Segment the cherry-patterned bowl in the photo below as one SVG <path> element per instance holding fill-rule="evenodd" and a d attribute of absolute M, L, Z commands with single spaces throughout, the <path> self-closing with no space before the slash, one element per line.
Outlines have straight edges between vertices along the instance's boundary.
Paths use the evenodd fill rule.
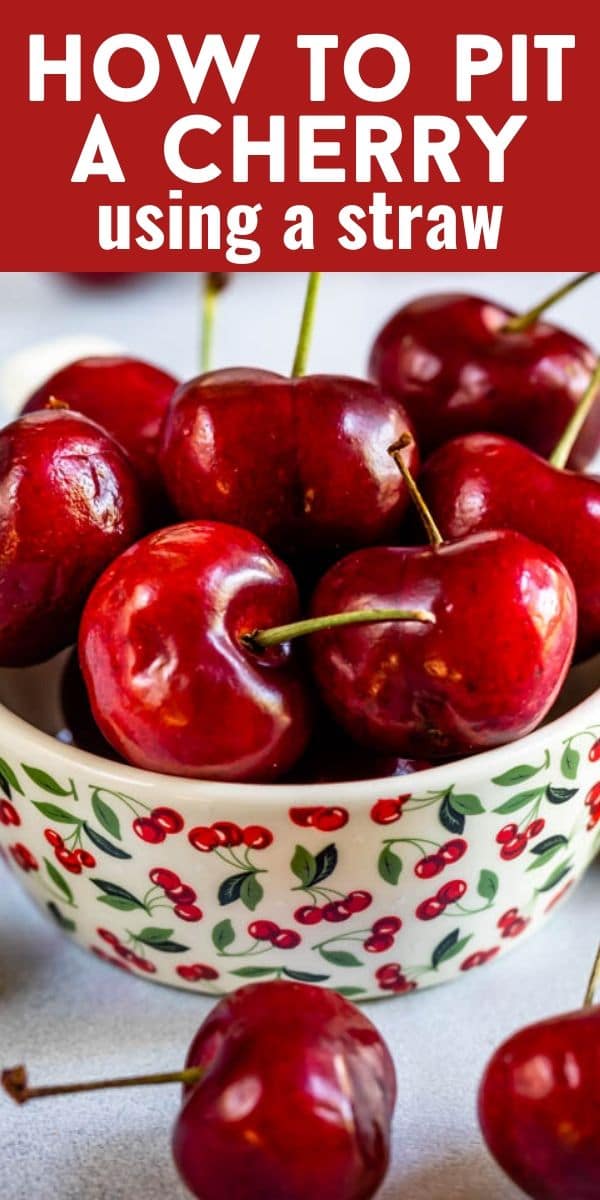
<path fill-rule="evenodd" d="M 579 879 L 600 845 L 600 726 L 599 659 L 572 671 L 558 715 L 536 733 L 506 747 L 405 777 L 323 785 L 233 785 L 164 777 L 111 762 L 62 743 L 56 736 L 63 723 L 58 704 L 59 663 L 0 676 L 0 820 L 0 840 L 7 863 L 40 907 L 71 937 L 105 960 L 156 982 L 217 995 L 234 989 L 244 981 L 281 977 L 321 983 L 357 1000 L 401 994 L 448 980 L 501 954 L 535 931 Z"/>

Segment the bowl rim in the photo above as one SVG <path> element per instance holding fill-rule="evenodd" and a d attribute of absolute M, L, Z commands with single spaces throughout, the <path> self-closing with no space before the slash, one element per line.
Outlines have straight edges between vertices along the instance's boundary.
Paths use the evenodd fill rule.
<path fill-rule="evenodd" d="M 424 790 L 434 792 L 447 782 L 452 770 L 463 785 L 475 776 L 487 781 L 502 773 L 502 765 L 511 751 L 518 751 L 520 760 L 526 760 L 551 740 L 565 740 L 574 723 L 584 724 L 588 714 L 597 708 L 600 692 L 600 686 L 565 713 L 521 738 L 470 756 L 430 767 L 405 775 L 385 776 L 371 779 L 314 783 L 283 783 L 229 782 L 152 772 L 126 763 L 115 762 L 69 744 L 38 728 L 0 702 L 0 734 L 6 734 L 10 743 L 14 739 L 31 743 L 36 752 L 62 761 L 63 766 L 82 769 L 97 774 L 100 787 L 106 784 L 107 790 L 122 790 L 124 784 L 143 791 L 160 788 L 171 793 L 175 790 L 179 800 L 201 805 L 217 801 L 257 803 L 268 809 L 288 805 L 299 808 L 301 796 L 309 804 L 319 800 L 322 805 L 342 804 L 347 808 L 379 797 Z"/>

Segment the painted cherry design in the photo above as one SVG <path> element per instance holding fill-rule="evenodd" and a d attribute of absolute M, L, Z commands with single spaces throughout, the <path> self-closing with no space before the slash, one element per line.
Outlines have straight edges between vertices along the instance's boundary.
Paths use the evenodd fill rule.
<path fill-rule="evenodd" d="M 389 963 L 378 969 L 376 973 L 376 977 L 380 990 L 389 991 L 396 994 L 407 994 L 417 989 L 417 983 L 413 980 L 409 980 L 403 971 L 401 965 L 396 963 Z"/>
<path fill-rule="evenodd" d="M 0 823 L 6 826 L 19 826 L 21 823 L 20 817 L 14 806 L 10 801 L 4 799 L 0 801 Z"/>
<path fill-rule="evenodd" d="M 159 439 L 163 421 L 171 398 L 179 382 L 168 373 L 146 362 L 123 356 L 99 356 L 77 360 L 52 375 L 26 402 L 24 413 L 44 409 L 52 398 L 56 398 L 72 410 L 81 413 L 103 427 L 127 451 L 157 515 L 165 502 L 163 486 L 157 462 Z"/>
<path fill-rule="evenodd" d="M 33 853 L 22 843 L 16 843 L 8 847 L 10 853 L 17 866 L 26 873 L 39 870 L 39 865 Z"/>
<path fill-rule="evenodd" d="M 175 1163 L 186 1186 L 200 1200 L 303 1200 L 312 1196 L 324 1200 L 370 1200 L 379 1188 L 388 1166 L 391 1122 L 396 1096 L 395 1072 L 389 1050 L 367 1016 L 339 994 L 317 987 L 281 980 L 244 987 L 220 1000 L 201 1026 L 190 1047 L 185 1069 L 142 1080 L 148 1083 L 183 1082 L 182 1106 L 175 1123 L 172 1146 Z M 24 1066 L 2 1072 L 3 1088 L 18 1102 L 91 1087 L 85 1084 L 50 1088 L 30 1088 Z M 201 964 L 189 964 L 186 969 L 193 983 L 204 969 Z M 118 1080 L 121 1085 L 140 1081 Z"/>
<path fill-rule="evenodd" d="M 477 951 L 471 954 L 462 962 L 460 967 L 461 971 L 466 971 L 483 965 L 492 959 L 499 951 L 499 947 L 493 947 L 489 949 Z"/>
<path fill-rule="evenodd" d="M 290 808 L 289 815 L 293 823 L 303 828 L 314 828 L 321 831 L 331 832 L 344 827 L 348 821 L 348 812 L 344 808 L 332 806 L 303 806 Z"/>
<path fill-rule="evenodd" d="M 589 382 L 596 358 L 590 348 L 566 331 L 540 320 L 516 332 L 506 326 L 516 314 L 492 301 L 465 294 L 432 295 L 413 300 L 398 311 L 380 332 L 373 345 L 369 367 L 371 377 L 402 402 L 414 422 L 420 446 L 427 452 L 460 435 L 482 431 L 510 436 L 544 457 L 551 454 Z M 600 443 L 600 410 L 577 441 L 571 464 L 580 470 L 593 458 Z"/>
<path fill-rule="evenodd" d="M 385 825 L 396 822 L 402 815 L 404 805 L 411 799 L 411 794 L 405 794 L 395 798 L 388 798 L 377 800 L 371 811 L 371 818 L 376 824 Z"/>
<path fill-rule="evenodd" d="M 136 953 L 131 947 L 124 944 L 114 932 L 103 928 L 97 928 L 97 934 L 105 943 L 109 945 L 117 957 L 108 956 L 102 951 L 102 957 L 107 958 L 116 965 L 136 968 L 148 974 L 156 974 L 156 967 L 151 961 Z"/>
<path fill-rule="evenodd" d="M 269 920 L 258 920 L 251 923 L 248 927 L 248 934 L 257 941 L 269 942 L 275 947 L 282 950 L 292 949 L 300 944 L 301 938 L 297 931 L 282 928 L 277 924 Z"/>
<path fill-rule="evenodd" d="M 585 805 L 590 811 L 589 819 L 586 827 L 591 831 L 597 825 L 600 820 L 600 782 L 592 786 L 588 792 L 585 799 Z"/>
<path fill-rule="evenodd" d="M 254 630 L 294 621 L 298 610 L 297 588 L 289 571 L 255 536 L 241 529 L 205 521 L 175 526 L 150 535 L 117 560 L 99 580 L 85 608 L 79 635 L 79 656 L 95 719 L 103 735 L 132 764 L 163 773 L 221 780 L 270 780 L 284 773 L 301 754 L 310 734 L 311 702 L 293 647 L 286 643 L 259 653 L 243 641 Z M 165 831 L 155 820 L 152 835 L 144 817 L 135 826 L 137 834 L 158 842 Z"/>
<path fill-rule="evenodd" d="M 132 829 L 141 840 L 151 844 L 161 844 L 168 836 L 181 832 L 184 827 L 183 817 L 171 808 L 160 806 L 153 809 L 148 816 L 135 818 L 132 825 Z"/>
<path fill-rule="evenodd" d="M 0 431 L 0 665 L 23 666 L 43 661 L 75 641 L 82 608 L 98 576 L 110 562 L 140 536 L 143 524 L 139 486 L 125 452 L 98 426 L 82 416 L 56 409 L 24 416 Z"/>
<path fill-rule="evenodd" d="M 388 916 L 377 919 L 374 923 L 369 935 L 365 940 L 363 944 L 365 950 L 372 953 L 381 953 L 386 951 L 394 945 L 396 935 L 402 927 L 402 922 L 400 918 L 395 916 Z"/>
<path fill-rule="evenodd" d="M 196 964 L 181 964 L 176 967 L 176 972 L 178 976 L 188 982 L 194 983 L 204 981 L 216 981 L 219 977 L 219 972 L 214 968 L 206 964 L 194 963 Z"/>
<path fill-rule="evenodd" d="M 453 864 L 461 859 L 468 849 L 468 843 L 462 838 L 455 838 L 441 845 L 438 851 L 432 854 L 426 855 L 415 864 L 414 871 L 418 878 L 431 878 L 441 873 L 447 865 Z"/>
<path fill-rule="evenodd" d="M 154 886 L 160 888 L 164 893 L 165 898 L 174 905 L 173 911 L 175 916 L 185 921 L 196 922 L 202 919 L 203 913 L 196 903 L 197 893 L 191 886 L 182 882 L 178 874 L 168 869 L 156 868 L 150 871 L 149 877 Z"/>
<path fill-rule="evenodd" d="M 600 968 L 599 954 L 588 988 L 583 1009 L 544 1020 L 518 1031 L 495 1052 L 485 1070 L 479 1092 L 478 1106 L 481 1129 L 490 1151 L 504 1171 L 532 1200 L 594 1200 L 600 1193 L 600 1008 L 592 1003 Z"/>
<path fill-rule="evenodd" d="M 55 829 L 49 828 L 44 831 L 45 839 L 53 849 L 57 862 L 71 874 L 80 875 L 84 868 L 91 869 L 96 866 L 96 859 L 90 852 L 82 848 L 70 848 L 66 846 L 63 837 Z"/>
<path fill-rule="evenodd" d="M 441 886 L 435 896 L 428 898 L 420 903 L 415 910 L 415 914 L 419 920 L 432 920 L 443 914 L 445 910 L 449 905 L 457 902 L 463 897 L 467 890 L 467 883 L 463 880 L 457 879 L 449 881 Z"/>

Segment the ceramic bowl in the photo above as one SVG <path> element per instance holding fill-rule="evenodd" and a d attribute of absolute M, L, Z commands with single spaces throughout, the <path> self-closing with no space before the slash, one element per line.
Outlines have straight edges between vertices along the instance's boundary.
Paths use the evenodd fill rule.
<path fill-rule="evenodd" d="M 160 776 L 101 759 L 56 740 L 63 719 L 58 709 L 58 664 L 20 672 L 0 671 L 0 781 L 6 798 L 0 803 L 0 837 L 7 863 L 39 906 L 70 936 L 94 953 L 149 980 L 216 995 L 233 989 L 245 980 L 282 977 L 323 983 L 359 1000 L 400 994 L 457 977 L 513 947 L 539 927 L 581 876 L 600 842 L 600 739 L 599 659 L 571 672 L 560 710 L 544 727 L 520 741 L 471 758 L 399 778 L 321 785 L 230 785 Z"/>

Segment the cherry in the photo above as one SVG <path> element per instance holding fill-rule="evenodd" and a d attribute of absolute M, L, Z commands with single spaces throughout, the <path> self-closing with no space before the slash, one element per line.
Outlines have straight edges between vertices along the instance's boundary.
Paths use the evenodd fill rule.
<path fill-rule="evenodd" d="M 421 902 L 416 909 L 416 915 L 419 920 L 431 920 L 436 918 L 444 912 L 445 904 L 439 897 L 432 897 Z"/>
<path fill-rule="evenodd" d="M 402 922 L 400 918 L 395 916 L 389 916 L 377 919 L 374 923 L 372 929 L 372 933 L 377 936 L 380 935 L 394 935 L 402 928 Z"/>
<path fill-rule="evenodd" d="M 58 408 L 20 418 L 0 431 L 0 665 L 23 666 L 45 660 L 74 641 L 81 611 L 94 582 L 106 566 L 140 534 L 142 518 L 139 488 L 126 454 L 101 428 L 85 418 Z"/>
<path fill-rule="evenodd" d="M 96 867 L 96 860 L 91 853 L 83 849 L 79 849 L 75 852 L 82 867 L 90 869 Z"/>
<path fill-rule="evenodd" d="M 152 818 L 143 817 L 139 817 L 134 820 L 132 827 L 136 835 L 142 840 L 148 843 L 155 844 L 159 844 L 165 840 L 166 834 L 159 824 L 155 822 Z"/>
<path fill-rule="evenodd" d="M 166 891 L 172 891 L 180 886 L 181 881 L 179 875 L 169 869 L 163 868 L 157 868 L 150 871 L 149 876 L 152 883 Z"/>
<path fill-rule="evenodd" d="M 61 835 L 53 829 L 46 829 L 44 832 L 44 836 L 47 842 L 54 848 L 62 848 L 64 844 L 64 841 Z"/>
<path fill-rule="evenodd" d="M 342 902 L 338 901 L 334 901 L 326 904 L 322 910 L 322 914 L 325 921 L 332 923 L 336 923 L 344 921 L 351 915 L 351 909 Z"/>
<path fill-rule="evenodd" d="M 365 951 L 373 953 L 381 953 L 391 948 L 394 943 L 394 937 L 390 934 L 381 934 L 377 935 L 371 934 L 363 943 Z"/>
<path fill-rule="evenodd" d="M 528 840 L 530 840 L 538 836 L 543 830 L 545 826 L 545 820 L 542 818 L 537 818 L 530 823 L 525 830 L 525 834 Z"/>
<path fill-rule="evenodd" d="M 269 830 L 261 826 L 249 826 L 243 829 L 242 834 L 243 843 L 249 848 L 259 850 L 267 848 L 273 841 L 273 835 Z"/>
<path fill-rule="evenodd" d="M 437 897 L 442 904 L 447 905 L 456 902 L 461 899 L 467 890 L 467 885 L 465 881 L 461 880 L 451 880 L 442 886 L 437 893 Z"/>
<path fill-rule="evenodd" d="M 87 692 L 79 664 L 76 648 L 69 655 L 66 661 L 60 684 L 60 702 L 64 723 L 63 727 L 57 735 L 59 739 L 95 755 L 115 761 L 120 761 L 120 757 L 102 735 L 93 717 Z"/>
<path fill-rule="evenodd" d="M 294 914 L 294 919 L 299 923 L 303 925 L 314 925 L 319 923 L 323 918 L 322 909 L 315 905 L 305 905 L 298 908 Z"/>
<path fill-rule="evenodd" d="M 214 822 L 212 828 L 217 837 L 219 845 L 229 847 L 241 845 L 243 841 L 243 834 L 241 829 L 237 824 L 227 821 Z"/>
<path fill-rule="evenodd" d="M 39 865 L 33 853 L 22 843 L 17 843 L 8 847 L 8 849 L 15 863 L 25 872 L 35 871 L 39 870 Z"/>
<path fill-rule="evenodd" d="M 206 521 L 179 525 L 150 535 L 113 563 L 98 582 L 86 606 L 80 630 L 79 654 L 94 716 L 104 736 L 134 765 L 170 774 L 226 780 L 270 780 L 285 772 L 302 753 L 310 732 L 310 700 L 292 649 L 286 644 L 263 653 L 256 652 L 242 639 L 258 626 L 293 620 L 297 611 L 297 590 L 290 572 L 255 536 L 243 530 Z"/>
<path fill-rule="evenodd" d="M 528 840 L 526 834 L 521 834 L 511 840 L 502 846 L 500 857 L 504 860 L 510 861 L 520 856 L 526 848 Z"/>
<path fill-rule="evenodd" d="M 210 852 L 218 846 L 222 844 L 218 834 L 213 827 L 196 827 L 189 832 L 188 838 L 193 847 L 202 852 Z"/>
<path fill-rule="evenodd" d="M 340 807 L 306 806 L 290 808 L 290 819 L 300 827 L 310 827 L 329 832 L 342 828 L 347 824 L 349 817 L 347 810 Z M 299 773 L 300 763 L 294 773 Z"/>
<path fill-rule="evenodd" d="M 409 793 L 395 798 L 388 798 L 377 800 L 371 811 L 371 819 L 377 824 L 384 825 L 392 823 L 396 821 L 401 817 L 404 804 L 411 798 Z"/>
<path fill-rule="evenodd" d="M 370 382 L 340 376 L 304 376 L 319 281 L 318 272 L 310 276 L 292 380 L 270 372 L 239 368 L 207 373 L 180 388 L 173 398 L 164 425 L 160 457 L 161 469 L 172 502 L 182 519 L 211 519 L 234 523 L 255 532 L 287 559 L 309 554 L 312 567 L 317 555 L 329 560 L 344 549 L 378 542 L 394 536 L 409 499 L 403 481 L 395 475 L 386 453 L 388 443 L 412 428 L 401 405 Z M 410 464 L 416 469 L 418 456 L 413 443 Z"/>
<path fill-rule="evenodd" d="M 358 742 L 378 751 L 438 758 L 481 750 L 521 737 L 538 725 L 554 702 L 571 662 L 576 631 L 576 605 L 573 585 L 563 565 L 552 553 L 512 530 L 490 531 L 444 543 L 405 465 L 400 446 L 391 448 L 426 522 L 432 544 L 429 548 L 374 547 L 355 552 L 331 567 L 317 587 L 312 604 L 312 615 L 368 608 L 430 609 L 434 623 L 386 622 L 365 624 L 351 629 L 340 625 L 315 634 L 309 645 L 315 678 L 334 719 Z"/>
<path fill-rule="evenodd" d="M 151 811 L 151 818 L 168 834 L 174 834 L 180 832 L 184 827 L 184 822 L 182 817 L 175 810 L 165 807 L 157 807 Z"/>
<path fill-rule="evenodd" d="M 6 826 L 19 826 L 21 822 L 18 812 L 12 804 L 7 800 L 0 800 L 0 822 Z"/>
<path fill-rule="evenodd" d="M 439 853 L 445 863 L 450 864 L 454 863 L 464 856 L 468 848 L 467 842 L 462 838 L 457 838 L 449 841 L 440 847 Z"/>
<path fill-rule="evenodd" d="M 275 936 L 280 932 L 280 927 L 275 923 L 271 921 L 263 919 L 259 919 L 251 923 L 248 928 L 249 935 L 259 941 L 272 941 Z"/>
<path fill-rule="evenodd" d="M 501 845 L 505 845 L 513 841 L 518 833 L 518 828 L 517 824 L 511 822 L 503 827 L 496 835 L 496 842 Z"/>
<path fill-rule="evenodd" d="M 195 964 L 183 965 L 183 964 L 176 967 L 176 972 L 180 977 L 189 982 L 197 982 L 205 980 L 212 981 L 218 979 L 218 972 L 213 967 L 203 964 Z"/>
<path fill-rule="evenodd" d="M 592 1005 L 600 964 L 599 955 L 586 996 L 583 1009 L 540 1021 L 516 1032 L 495 1052 L 487 1066 L 480 1086 L 478 1107 L 480 1125 L 489 1149 L 502 1168 L 525 1193 L 536 1200 L 594 1200 L 600 1193 L 600 1007 Z"/>
<path fill-rule="evenodd" d="M 98 928 L 97 933 L 100 938 L 115 948 L 120 944 L 119 938 L 112 932 L 103 928 Z"/>
<path fill-rule="evenodd" d="M 99 356 L 79 359 L 53 374 L 27 401 L 23 411 L 31 412 L 45 408 L 52 396 L 57 398 L 71 409 L 81 413 L 101 425 L 128 453 L 140 478 L 150 493 L 155 504 L 159 503 L 163 490 L 157 460 L 160 431 L 168 405 L 177 386 L 177 380 L 169 374 L 146 362 L 122 356 Z"/>
<path fill-rule="evenodd" d="M 518 908 L 513 907 L 503 914 L 497 921 L 498 928 L 504 928 L 511 924 L 512 922 L 518 914 Z"/>
<path fill-rule="evenodd" d="M 194 904 L 188 903 L 180 903 L 175 906 L 174 911 L 175 916 L 183 920 L 190 922 L 196 922 L 201 920 L 203 915 L 202 910 Z"/>
<path fill-rule="evenodd" d="M 514 318 L 510 311 L 492 301 L 464 294 L 433 295 L 416 299 L 399 310 L 379 333 L 372 349 L 369 368 L 371 376 L 402 402 L 415 424 L 419 443 L 427 452 L 457 436 L 479 431 L 500 433 L 514 438 L 545 457 L 551 453 L 589 381 L 594 365 L 594 353 L 574 336 L 543 321 Z M 600 410 L 577 444 L 571 461 L 580 470 L 593 458 L 600 441 Z"/>
<path fill-rule="evenodd" d="M 488 950 L 483 950 L 475 952 L 468 956 L 461 964 L 460 969 L 464 971 L 483 965 L 496 955 L 499 951 L 499 947 L 494 947 Z"/>
<path fill-rule="evenodd" d="M 345 904 L 351 913 L 358 913 L 363 911 L 371 905 L 373 898 L 371 894 L 367 891 L 358 889 L 351 891 L 346 898 Z"/>
<path fill-rule="evenodd" d="M 185 884 L 177 883 L 173 887 L 165 888 L 165 892 L 169 900 L 178 904 L 193 904 L 197 898 L 197 894 L 193 888 Z"/>
<path fill-rule="evenodd" d="M 440 852 L 436 854 L 425 856 L 415 864 L 414 871 L 418 877 L 426 879 L 434 877 L 440 873 L 444 869 L 445 861 Z"/>
<path fill-rule="evenodd" d="M 589 761 L 594 762 L 598 761 L 600 758 L 600 739 L 597 739 L 593 744 L 589 750 L 588 757 Z"/>
<path fill-rule="evenodd" d="M 281 929 L 273 936 L 272 941 L 273 946 L 281 950 L 286 950 L 295 948 L 300 944 L 301 938 L 299 934 L 293 930 Z"/>

